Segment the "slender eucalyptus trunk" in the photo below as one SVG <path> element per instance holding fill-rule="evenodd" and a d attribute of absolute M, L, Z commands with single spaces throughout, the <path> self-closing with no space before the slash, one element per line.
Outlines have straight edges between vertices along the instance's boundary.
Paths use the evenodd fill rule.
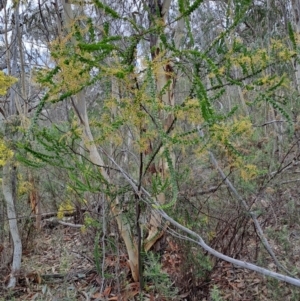
<path fill-rule="evenodd" d="M 98 150 L 96 145 L 91 131 L 90 126 L 86 105 L 86 96 L 83 91 L 77 94 L 73 102 L 73 106 L 79 118 L 83 131 L 82 139 L 89 153 L 89 157 L 92 163 L 98 166 L 101 173 L 104 178 L 108 183 L 113 183 L 106 171 L 104 167 L 105 166 L 104 161 Z M 120 209 L 118 198 L 111 200 L 107 195 L 107 201 L 109 205 L 111 211 L 116 220 L 120 234 L 125 243 L 128 254 L 129 260 L 129 264 L 131 269 L 133 280 L 138 281 L 139 279 L 139 273 L 138 254 L 137 243 L 133 235 L 131 227 L 124 215 L 121 207 Z M 66 23 L 66 29 L 69 30 L 74 19 L 72 9 L 70 3 L 67 1 L 63 1 L 63 5 Z"/>
<path fill-rule="evenodd" d="M 16 196 L 16 167 L 12 158 L 6 162 L 3 168 L 2 188 L 7 210 L 7 215 L 9 223 L 9 228 L 13 243 L 13 258 L 10 276 L 8 282 L 7 288 L 14 288 L 17 282 L 18 276 L 21 266 L 22 248 L 22 244 L 17 222 L 17 215 L 15 206 Z M 15 23 L 12 33 L 11 45 L 8 45 L 8 39 L 6 35 L 7 59 L 10 75 L 16 75 L 17 71 L 18 55 L 18 46 L 17 39 L 20 38 L 19 1 L 17 1 L 15 5 L 14 17 Z M 18 103 L 16 91 L 15 93 L 15 87 L 10 89 L 10 94 L 8 112 L 8 121 L 7 128 L 4 139 L 7 140 L 13 140 L 14 136 L 11 132 L 10 128 L 13 124 L 15 119 L 17 110 L 16 103 Z"/>
<path fill-rule="evenodd" d="M 129 259 L 129 263 L 134 281 L 138 281 L 139 277 L 138 266 L 138 256 L 137 243 L 133 235 L 131 227 L 127 220 L 122 212 L 122 208 L 119 207 L 119 201 L 117 196 L 114 201 L 110 200 L 107 195 L 107 200 L 109 204 L 112 214 L 115 218 L 117 223 L 120 234 L 125 243 L 128 254 Z M 77 101 L 75 105 L 76 107 L 76 111 L 79 116 L 83 130 L 83 136 L 82 138 L 88 151 L 91 162 L 98 166 L 100 170 L 102 175 L 108 183 L 112 183 L 112 181 L 104 168 L 105 164 L 95 144 L 94 140 L 89 124 L 89 119 L 87 114 L 85 96 L 83 92 L 82 92 L 77 95 Z"/>
<path fill-rule="evenodd" d="M 294 22 L 294 27 L 296 31 L 296 33 L 297 37 L 300 33 L 300 0 L 292 0 L 292 9 L 294 17 L 293 24 Z M 297 88 L 297 89 L 300 94 L 300 65 L 297 59 L 294 60 L 295 70 L 295 76 Z"/>
<path fill-rule="evenodd" d="M 10 276 L 9 281 L 7 287 L 12 288 L 16 286 L 18 276 L 21 266 L 22 248 L 22 244 L 21 239 L 18 228 L 17 219 L 16 208 L 15 210 L 14 193 L 13 194 L 15 182 L 14 179 L 14 168 L 11 162 L 9 161 L 3 166 L 3 172 L 2 187 L 7 209 L 7 217 L 9 222 L 9 226 L 10 232 L 12 238 L 14 250 L 13 253 L 13 258 Z"/>
<path fill-rule="evenodd" d="M 167 51 L 164 55 L 165 50 L 161 46 L 163 44 L 159 37 L 159 33 L 155 33 L 150 35 L 150 47 L 152 59 L 158 66 L 155 74 L 156 78 L 156 93 L 159 98 L 159 100 L 162 104 L 173 107 L 175 106 L 175 100 L 174 93 L 176 81 L 176 75 L 174 71 L 174 64 L 170 61 L 167 60 Z M 164 31 L 167 21 L 168 13 L 170 8 L 171 2 L 170 0 L 157 1 L 155 0 L 149 0 L 148 4 L 149 6 L 149 20 L 150 26 L 155 26 L 159 23 L 162 27 Z M 148 226 L 149 230 L 148 235 L 144 243 L 144 248 L 147 252 L 163 234 L 165 230 L 161 230 L 162 222 L 161 216 L 154 210 L 151 215 L 150 221 Z M 177 21 L 174 38 L 175 48 L 178 49 L 181 45 L 184 34 L 184 21 L 182 18 Z M 161 158 L 154 169 L 158 172 L 160 177 L 165 180 L 168 175 L 168 165 L 165 159 Z M 168 113 L 162 112 L 160 117 L 162 121 L 164 131 L 167 131 L 171 126 L 174 120 L 174 117 L 172 113 Z M 166 203 L 166 197 L 163 191 L 156 196 L 158 202 L 162 205 Z M 171 152 L 172 164 L 176 163 L 174 156 Z M 162 155 L 164 151 L 164 146 L 161 147 L 160 154 Z M 163 94 L 161 92 L 165 90 Z"/>

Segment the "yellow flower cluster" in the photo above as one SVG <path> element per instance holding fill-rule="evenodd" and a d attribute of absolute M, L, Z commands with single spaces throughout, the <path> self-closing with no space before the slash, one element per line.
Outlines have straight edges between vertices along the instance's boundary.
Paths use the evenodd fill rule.
<path fill-rule="evenodd" d="M 19 178 L 17 192 L 18 196 L 22 196 L 33 190 L 33 187 L 31 183 L 27 181 L 23 181 L 20 179 Z"/>
<path fill-rule="evenodd" d="M 69 200 L 65 200 L 59 207 L 58 211 L 57 216 L 58 219 L 62 219 L 63 218 L 65 213 L 73 213 L 75 209 L 75 207 L 73 203 Z"/>
<path fill-rule="evenodd" d="M 237 170 L 244 181 L 252 180 L 257 174 L 257 167 L 252 164 L 246 164 L 245 159 L 241 156 L 237 155 L 233 150 L 235 149 L 238 152 L 245 152 L 245 150 L 241 148 L 245 140 L 249 139 L 253 132 L 252 127 L 251 121 L 246 117 L 239 118 L 235 118 L 231 123 L 222 123 L 216 124 L 212 127 L 212 131 L 213 135 L 212 138 L 213 142 L 222 148 L 225 152 L 230 162 L 230 166 Z M 231 144 L 232 148 L 227 147 Z"/>
<path fill-rule="evenodd" d="M 1 141 L 0 142 L 0 166 L 4 166 L 7 160 L 8 160 L 13 157 L 13 151 L 9 149 L 6 145 L 3 140 Z"/>
<path fill-rule="evenodd" d="M 258 172 L 257 167 L 256 165 L 250 164 L 245 164 L 243 158 L 239 157 L 237 158 L 235 158 L 234 162 L 230 165 L 233 167 L 237 170 L 241 177 L 244 181 L 248 181 L 251 180 L 256 177 Z"/>
<path fill-rule="evenodd" d="M 0 72 L 0 95 L 5 95 L 7 93 L 7 89 L 17 81 L 17 79 L 13 77 L 5 75 L 5 73 L 1 71 Z"/>
<path fill-rule="evenodd" d="M 250 137 L 248 136 L 252 134 L 252 125 L 250 120 L 246 117 L 243 117 L 239 118 L 234 118 L 233 122 L 231 123 L 227 123 L 223 122 L 214 124 L 211 129 L 213 136 L 214 141 L 223 145 L 225 145 L 229 142 L 230 142 L 237 146 L 239 145 L 237 141 L 234 140 L 240 140 L 244 137 Z M 238 139 L 233 139 L 237 137 L 238 135 Z"/>

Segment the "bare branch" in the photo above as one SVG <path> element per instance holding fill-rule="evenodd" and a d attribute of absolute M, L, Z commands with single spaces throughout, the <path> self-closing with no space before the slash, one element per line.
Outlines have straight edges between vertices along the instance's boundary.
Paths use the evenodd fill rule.
<path fill-rule="evenodd" d="M 262 127 L 270 124 L 275 123 L 285 122 L 285 120 L 274 120 L 266 122 L 261 125 L 252 125 L 255 127 Z"/>

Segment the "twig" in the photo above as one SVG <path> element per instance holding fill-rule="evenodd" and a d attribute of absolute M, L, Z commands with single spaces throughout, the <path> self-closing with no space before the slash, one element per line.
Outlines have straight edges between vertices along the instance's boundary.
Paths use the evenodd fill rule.
<path fill-rule="evenodd" d="M 72 250 L 71 253 L 77 254 L 89 261 L 91 264 L 95 265 L 95 261 L 91 259 L 91 258 L 87 256 L 82 253 Z"/>
<path fill-rule="evenodd" d="M 90 301 L 91 300 L 89 295 L 87 295 L 89 294 L 83 291 L 81 291 L 81 293 L 86 299 L 86 301 Z"/>
<path fill-rule="evenodd" d="M 197 191 L 190 193 L 186 192 L 188 191 L 179 192 L 180 195 L 185 195 L 183 196 L 188 195 L 190 197 L 195 197 L 195 196 L 208 194 L 216 192 L 220 187 L 222 184 L 221 182 L 221 185 L 216 186 L 209 188 L 206 190 Z"/>
<path fill-rule="evenodd" d="M 274 123 L 281 122 L 285 122 L 285 120 L 273 120 L 271 121 L 265 122 L 264 124 L 260 125 L 252 125 L 255 127 L 261 127 Z"/>
<path fill-rule="evenodd" d="M 295 180 L 284 181 L 279 184 L 287 184 L 292 182 L 296 182 L 300 181 L 300 179 L 293 179 Z"/>

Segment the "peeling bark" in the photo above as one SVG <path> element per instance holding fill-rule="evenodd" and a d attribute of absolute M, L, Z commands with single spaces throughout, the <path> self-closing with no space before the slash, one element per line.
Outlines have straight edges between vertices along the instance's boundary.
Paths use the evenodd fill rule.
<path fill-rule="evenodd" d="M 174 93 L 176 81 L 176 76 L 173 63 L 167 59 L 167 53 L 163 55 L 164 49 L 160 49 L 162 44 L 157 33 L 150 36 L 150 45 L 152 60 L 156 62 L 158 69 L 156 73 L 156 90 L 161 102 L 166 105 L 174 107 L 175 105 L 175 100 Z M 170 0 L 164 0 L 162 3 L 154 0 L 149 0 L 149 10 L 151 14 L 149 18 L 150 25 L 153 26 L 158 23 L 165 27 L 166 23 L 171 2 Z M 159 238 L 163 235 L 164 231 L 161 230 L 162 222 L 161 216 L 156 212 L 152 212 L 148 228 L 149 228 L 148 236 L 145 240 L 144 245 L 145 251 L 149 251 Z M 174 37 L 175 47 L 178 48 L 182 41 L 184 26 L 184 19 L 179 19 L 177 24 Z M 155 169 L 164 180 L 167 176 L 169 167 L 165 159 L 160 159 Z M 174 118 L 173 114 L 168 113 L 161 116 L 164 130 L 168 130 L 173 122 Z M 157 195 L 157 201 L 162 205 L 166 203 L 165 193 L 163 192 Z M 171 82 L 163 95 L 161 95 L 161 90 L 162 92 L 170 80 Z M 171 156 L 174 165 L 175 159 L 172 153 Z M 165 148 L 162 146 L 160 153 L 161 155 Z"/>

